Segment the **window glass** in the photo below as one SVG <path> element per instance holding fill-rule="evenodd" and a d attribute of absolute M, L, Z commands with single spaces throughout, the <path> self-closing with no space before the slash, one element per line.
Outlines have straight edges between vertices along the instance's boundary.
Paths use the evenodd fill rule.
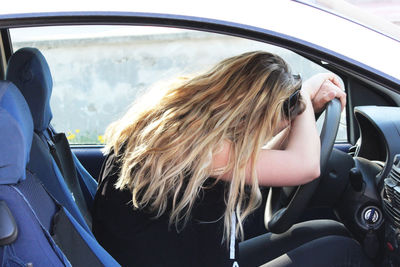
<path fill-rule="evenodd" d="M 248 51 L 261 50 L 277 53 L 289 63 L 294 73 L 300 73 L 304 80 L 316 73 L 327 71 L 322 67 L 288 50 L 259 42 L 225 35 L 189 30 L 143 26 L 58 26 L 10 29 L 14 52 L 22 47 L 36 47 L 43 53 L 49 63 L 54 83 L 51 104 L 53 115 L 52 125 L 58 132 L 65 132 L 71 144 L 99 145 L 104 143 L 104 131 L 108 124 L 121 116 L 135 99 L 157 83 L 197 73 L 207 69 L 222 59 Z M 343 141 L 347 140 L 345 114 L 343 117 L 337 140 Z"/>

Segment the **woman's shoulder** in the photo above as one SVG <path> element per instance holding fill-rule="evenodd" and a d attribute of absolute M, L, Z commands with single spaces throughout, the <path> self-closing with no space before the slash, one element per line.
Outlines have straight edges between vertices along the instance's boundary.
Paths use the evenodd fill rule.
<path fill-rule="evenodd" d="M 120 162 L 117 157 L 112 150 L 107 154 L 106 154 L 99 176 L 99 184 L 104 180 L 109 178 L 111 176 L 115 176 L 119 175 L 120 170 L 121 166 L 120 167 Z"/>

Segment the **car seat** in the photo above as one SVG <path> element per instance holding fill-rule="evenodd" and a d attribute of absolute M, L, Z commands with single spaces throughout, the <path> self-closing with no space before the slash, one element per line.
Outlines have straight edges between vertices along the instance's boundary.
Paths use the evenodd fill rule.
<path fill-rule="evenodd" d="M 0 266 L 120 266 L 75 219 L 48 191 L 39 178 L 27 165 L 32 160 L 31 145 L 33 145 L 33 122 L 28 105 L 18 89 L 9 81 L 0 81 L 0 147 Z"/>
<path fill-rule="evenodd" d="M 46 60 L 40 51 L 35 48 L 21 48 L 11 56 L 7 68 L 6 79 L 12 82 L 18 87 L 28 104 L 32 114 L 34 125 L 34 132 L 31 156 L 31 161 L 27 164 L 31 170 L 38 174 L 42 182 L 53 196 L 70 212 L 87 232 L 91 234 L 91 217 L 90 210 L 97 187 L 97 183 L 84 168 L 76 157 L 71 151 L 67 139 L 63 133 L 56 133 L 50 124 L 52 117 L 52 112 L 50 106 L 50 99 L 53 85 L 51 73 Z"/>

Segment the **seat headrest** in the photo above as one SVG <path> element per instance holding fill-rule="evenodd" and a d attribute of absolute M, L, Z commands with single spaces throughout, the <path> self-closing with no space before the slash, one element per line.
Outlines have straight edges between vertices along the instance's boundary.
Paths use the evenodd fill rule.
<path fill-rule="evenodd" d="M 52 117 L 52 112 L 50 106 L 50 98 L 52 91 L 53 83 L 51 73 L 47 61 L 39 50 L 35 48 L 21 48 L 12 55 L 9 61 L 6 76 L 6 80 L 13 82 L 20 90 L 25 98 L 30 108 L 34 123 L 34 128 L 36 132 L 42 132 L 48 128 Z"/>
<path fill-rule="evenodd" d="M 33 122 L 29 107 L 24 98 L 20 92 L 13 83 L 6 81 L 0 81 L 0 165 L 0 184 L 13 184 L 25 179 L 26 175 L 26 164 L 28 164 L 33 135 Z"/>

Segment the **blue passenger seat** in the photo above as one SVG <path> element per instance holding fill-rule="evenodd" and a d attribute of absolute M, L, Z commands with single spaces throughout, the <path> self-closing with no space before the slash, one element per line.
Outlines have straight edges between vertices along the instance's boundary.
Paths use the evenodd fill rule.
<path fill-rule="evenodd" d="M 34 144 L 33 138 L 34 134 L 32 117 L 28 106 L 20 91 L 9 81 L 0 81 L 0 213 L 0 266 L 120 266 L 75 219 L 66 208 L 59 204 L 47 187 L 43 185 L 40 175 L 31 170 L 28 163 L 34 160 L 35 154 L 30 152 Z"/>
<path fill-rule="evenodd" d="M 28 104 L 32 114 L 34 125 L 34 132 L 32 146 L 31 159 L 27 166 L 38 175 L 48 191 L 53 196 L 66 208 L 85 230 L 91 235 L 91 217 L 90 210 L 97 186 L 97 183 L 84 168 L 76 157 L 71 151 L 67 139 L 63 133 L 56 133 L 50 124 L 52 117 L 52 112 L 50 106 L 50 99 L 53 85 L 51 73 L 46 60 L 40 51 L 35 48 L 22 48 L 13 54 L 9 61 L 6 75 L 6 79 L 12 82 L 18 87 Z"/>

